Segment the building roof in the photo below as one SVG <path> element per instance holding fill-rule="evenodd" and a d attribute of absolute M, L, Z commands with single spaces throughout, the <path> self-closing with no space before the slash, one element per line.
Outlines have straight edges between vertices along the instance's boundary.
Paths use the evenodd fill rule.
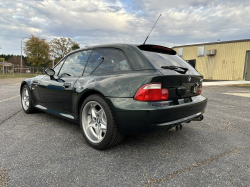
<path fill-rule="evenodd" d="M 20 65 L 21 60 L 21 56 L 13 56 L 9 58 L 7 62 L 10 63 Z M 22 64 L 24 67 L 24 60 L 22 57 Z"/>
<path fill-rule="evenodd" d="M 4 63 L 4 66 L 12 66 L 12 63 L 5 62 L 1 62 L 0 63 L 2 66 L 3 64 Z"/>
<path fill-rule="evenodd" d="M 233 43 L 241 42 L 245 42 L 250 41 L 250 39 L 244 39 L 240 40 L 235 40 L 227 41 L 213 42 L 203 43 L 191 44 L 176 46 L 171 47 L 173 48 L 185 47 L 194 46 L 207 45 L 218 44 Z"/>

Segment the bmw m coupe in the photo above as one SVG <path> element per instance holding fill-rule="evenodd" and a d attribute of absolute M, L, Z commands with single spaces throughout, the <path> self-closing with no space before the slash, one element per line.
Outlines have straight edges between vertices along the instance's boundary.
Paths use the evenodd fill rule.
<path fill-rule="evenodd" d="M 119 143 L 123 140 L 125 134 L 135 134 L 148 133 L 160 128 L 166 130 L 179 127 L 183 122 L 201 121 L 207 104 L 207 98 L 201 95 L 203 76 L 184 60 L 176 54 L 174 50 L 163 46 L 146 44 L 142 45 L 118 44 L 110 44 L 88 47 L 71 52 L 59 61 L 53 69 L 46 69 L 45 74 L 24 80 L 21 84 L 20 91 L 22 108 L 27 114 L 35 112 L 37 109 L 74 121 L 80 123 L 83 135 L 87 143 L 95 149 L 106 149 Z"/>

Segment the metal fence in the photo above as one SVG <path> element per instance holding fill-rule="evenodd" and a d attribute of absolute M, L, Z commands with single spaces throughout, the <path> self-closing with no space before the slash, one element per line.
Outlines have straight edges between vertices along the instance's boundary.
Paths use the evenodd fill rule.
<path fill-rule="evenodd" d="M 45 74 L 45 71 L 43 71 L 47 68 L 42 67 L 38 67 L 22 66 L 14 64 L 9 63 L 5 63 L 1 62 L 0 67 L 0 71 L 1 75 L 0 76 L 18 76 L 18 75 L 22 76 L 34 74 L 41 75 L 41 74 Z"/>

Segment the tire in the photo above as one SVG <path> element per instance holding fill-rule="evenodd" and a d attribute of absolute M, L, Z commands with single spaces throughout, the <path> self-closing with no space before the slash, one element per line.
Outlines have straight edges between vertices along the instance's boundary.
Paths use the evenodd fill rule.
<path fill-rule="evenodd" d="M 32 99 L 30 90 L 28 86 L 29 85 L 25 85 L 22 87 L 21 94 L 21 104 L 23 109 L 25 113 L 29 114 L 33 113 L 37 111 L 37 109 L 33 107 L 32 103 Z"/>
<path fill-rule="evenodd" d="M 102 96 L 100 95 L 94 94 L 96 95 L 91 95 L 85 99 L 81 107 L 80 114 L 80 124 L 85 141 L 92 147 L 99 150 L 103 150 L 116 145 L 120 143 L 124 138 L 124 136 L 120 131 L 118 128 L 112 112 L 108 104 Z"/>

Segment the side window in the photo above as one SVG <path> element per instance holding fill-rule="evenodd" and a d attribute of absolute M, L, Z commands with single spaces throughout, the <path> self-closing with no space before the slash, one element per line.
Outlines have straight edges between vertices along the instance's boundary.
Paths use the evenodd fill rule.
<path fill-rule="evenodd" d="M 92 52 L 87 64 L 86 69 L 85 67 L 84 75 L 90 75 L 95 68 L 103 61 L 102 55 L 99 51 L 101 50 L 96 49 L 98 50 L 94 49 L 96 50 L 92 50 L 94 51 Z"/>
<path fill-rule="evenodd" d="M 117 49 L 105 48 L 101 49 L 98 49 L 94 50 L 87 65 L 86 71 L 85 69 L 86 74 L 92 74 L 90 73 L 94 70 L 93 74 L 104 73 L 120 71 L 128 71 L 132 70 L 123 52 Z M 93 57 L 92 55 L 93 53 Z"/>
<path fill-rule="evenodd" d="M 71 76 L 81 76 L 85 67 L 86 63 L 91 52 L 91 50 L 85 50 L 87 51 L 83 51 L 75 53 L 69 56 L 68 56 L 63 65 L 60 71 L 59 76 L 66 76 L 64 75 Z"/>
<path fill-rule="evenodd" d="M 56 77 L 57 76 L 60 70 L 62 65 L 64 64 L 62 63 L 66 60 L 64 59 L 56 65 L 53 69 L 55 72 Z"/>

